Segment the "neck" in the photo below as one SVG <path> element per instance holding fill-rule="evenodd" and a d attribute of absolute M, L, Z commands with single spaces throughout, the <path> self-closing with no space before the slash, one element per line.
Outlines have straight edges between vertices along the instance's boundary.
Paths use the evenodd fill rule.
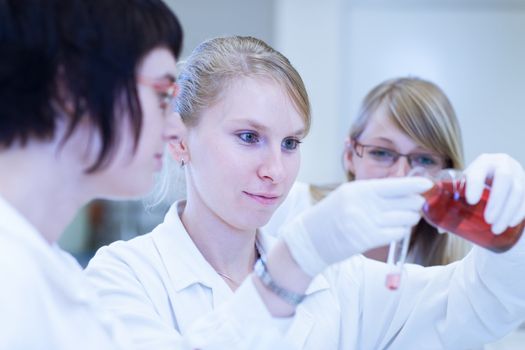
<path fill-rule="evenodd" d="M 0 153 L 0 169 L 10 169 L 0 173 L 0 195 L 16 209 L 27 221 L 31 223 L 50 244 L 55 243 L 82 205 L 89 200 L 82 195 L 82 186 L 78 186 L 71 178 L 71 171 L 68 167 L 61 164 L 57 157 L 55 147 L 51 144 L 32 144 L 22 147 L 12 147 Z"/>
<path fill-rule="evenodd" d="M 237 287 L 231 284 L 231 280 L 236 282 L 232 284 L 239 284 L 252 271 L 254 263 L 257 258 L 257 253 L 255 245 L 256 233 L 256 229 L 248 230 L 237 229 L 223 220 L 213 212 L 201 201 L 195 200 L 191 193 L 188 193 L 188 198 L 186 206 L 182 215 L 182 221 L 188 233 L 199 250 L 214 269 L 226 280 L 231 279 L 228 283 L 231 287 Z M 224 275 L 228 276 L 226 279 Z"/>

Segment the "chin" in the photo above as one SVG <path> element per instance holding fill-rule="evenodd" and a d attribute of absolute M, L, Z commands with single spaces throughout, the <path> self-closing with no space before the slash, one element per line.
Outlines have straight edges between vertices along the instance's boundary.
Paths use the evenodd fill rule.
<path fill-rule="evenodd" d="M 259 215 L 255 215 L 245 221 L 247 224 L 247 226 L 250 226 L 250 229 L 258 229 L 264 226 L 270 221 L 273 212 L 269 214 Z"/>

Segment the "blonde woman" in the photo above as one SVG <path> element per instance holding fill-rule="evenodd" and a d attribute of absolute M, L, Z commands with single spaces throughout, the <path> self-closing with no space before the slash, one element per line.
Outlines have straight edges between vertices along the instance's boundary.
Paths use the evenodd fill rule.
<path fill-rule="evenodd" d="M 461 131 L 452 105 L 441 89 L 431 82 L 417 78 L 397 78 L 385 81 L 372 89 L 364 99 L 358 117 L 352 125 L 344 147 L 343 162 L 348 181 L 377 178 L 406 176 L 411 169 L 417 166 L 434 173 L 444 168 L 463 169 L 464 164 Z M 408 261 L 425 266 L 442 265 L 461 259 L 468 251 L 470 244 L 456 236 L 439 232 L 422 219 L 412 230 Z M 292 219 L 296 214 L 322 199 L 337 186 L 318 186 L 296 183 L 286 201 L 262 230 L 271 234 L 277 232 L 280 225 Z M 388 246 L 376 248 L 365 253 L 367 257 L 386 262 Z"/>
<path fill-rule="evenodd" d="M 509 329 L 525 312 L 517 296 L 522 290 L 489 269 L 493 266 L 510 266 L 514 257 L 494 258 L 478 251 L 464 261 L 441 268 L 425 269 L 417 265 L 408 266 L 399 292 L 394 293 L 384 288 L 384 278 L 389 269 L 385 264 L 360 257 L 360 253 L 404 236 L 420 219 L 419 213 L 423 200 L 419 194 L 432 186 L 428 179 L 411 177 L 364 180 L 345 183 L 317 205 L 304 212 L 283 229 L 283 240 L 277 243 L 257 229 L 268 221 L 293 184 L 299 168 L 299 144 L 309 128 L 309 105 L 303 82 L 286 58 L 259 40 L 247 37 L 228 37 L 208 40 L 195 49 L 180 74 L 181 91 L 176 103 L 182 121 L 176 139 L 169 143 L 170 154 L 182 168 L 186 176 L 187 199 L 173 204 L 162 223 L 150 233 L 126 242 L 117 242 L 98 251 L 86 270 L 89 279 L 97 287 L 105 305 L 116 313 L 133 332 L 132 341 L 141 348 L 171 348 L 174 340 L 187 335 L 199 318 L 229 305 L 240 294 L 245 296 L 251 282 L 274 297 L 269 305 L 272 314 L 289 315 L 297 307 L 294 317 L 279 319 L 286 339 L 294 348 L 315 349 L 342 349 L 409 348 L 411 339 L 434 349 L 461 338 L 461 345 L 476 345 Z M 471 166 L 469 181 L 470 202 L 478 202 L 477 193 L 489 171 L 514 190 L 508 201 L 493 200 L 494 206 L 514 215 L 495 216 L 503 227 L 524 216 L 523 184 L 525 177 L 522 166 L 504 156 L 479 157 Z M 229 346 L 237 349 L 268 348 L 268 323 L 261 324 L 257 331 L 237 323 L 233 330 L 245 329 L 244 338 L 261 339 L 259 344 Z M 255 299 L 253 305 L 244 307 L 246 326 L 264 317 L 265 310 Z M 505 304 L 497 313 L 491 308 L 490 317 L 478 309 Z M 304 273 L 290 273 L 294 267 L 285 263 L 287 258 L 296 263 Z M 216 327 L 229 329 L 233 325 L 218 322 Z M 511 273 L 519 274 L 523 267 L 518 263 Z M 242 282 L 255 267 L 255 276 Z M 328 265 L 344 260 L 342 264 L 326 269 Z M 479 335 L 487 326 L 492 332 Z M 504 310 L 513 310 L 510 316 Z"/>
<path fill-rule="evenodd" d="M 99 250 L 86 269 L 88 278 L 98 288 L 106 306 L 115 311 L 133 332 L 133 342 L 144 348 L 171 346 L 171 342 L 188 332 L 197 320 L 221 305 L 229 303 L 237 290 L 246 295 L 241 284 L 252 271 L 257 258 L 270 255 L 271 246 L 286 252 L 285 246 L 258 232 L 257 228 L 263 226 L 286 196 L 296 177 L 299 167 L 299 145 L 310 127 L 310 110 L 307 93 L 301 78 L 286 58 L 260 40 L 248 37 L 228 37 L 209 40 L 197 47 L 187 61 L 178 79 L 181 90 L 176 102 L 176 109 L 182 118 L 177 137 L 169 143 L 169 153 L 185 173 L 187 198 L 172 205 L 163 223 L 150 233 L 127 242 L 118 242 Z M 404 235 L 406 225 L 415 223 L 422 200 L 418 193 L 429 187 L 427 180 L 420 178 L 402 182 L 380 183 L 377 188 L 392 187 L 401 200 L 409 200 L 410 206 L 396 211 L 407 218 L 388 226 L 396 229 L 377 236 L 382 244 L 389 242 L 388 237 Z M 312 283 L 305 295 L 319 295 L 307 303 L 315 306 L 321 299 L 325 302 L 326 327 L 317 331 L 309 342 L 337 345 L 339 310 L 331 298 L 327 281 L 321 277 Z M 293 345 L 306 343 L 314 323 L 308 305 L 291 320 L 279 320 L 287 330 L 287 337 Z M 268 267 L 275 269 L 272 276 L 282 288 L 288 284 L 300 292 L 301 281 L 309 280 L 306 274 L 299 279 L 288 273 L 284 264 L 268 261 Z M 305 296 L 270 289 L 290 310 Z M 368 243 L 362 248 L 349 241 L 349 256 L 369 248 Z M 251 308 L 244 310 L 253 317 L 264 312 L 255 301 Z M 265 339 L 266 328 L 263 322 L 253 338 Z M 172 174 L 167 174 L 166 181 L 170 182 Z M 260 279 L 255 279 L 256 286 L 260 286 Z M 244 327 L 247 339 L 249 330 Z"/>

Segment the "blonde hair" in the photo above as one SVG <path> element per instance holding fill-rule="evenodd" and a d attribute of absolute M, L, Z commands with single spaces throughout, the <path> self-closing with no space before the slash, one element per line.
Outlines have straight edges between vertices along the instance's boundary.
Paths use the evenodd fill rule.
<path fill-rule="evenodd" d="M 283 87 L 294 105 L 298 113 L 303 117 L 307 134 L 311 124 L 310 107 L 308 96 L 303 82 L 299 74 L 284 55 L 274 49 L 261 40 L 251 37 L 233 36 L 231 37 L 220 37 L 208 40 L 200 44 L 192 53 L 186 62 L 177 80 L 181 89 L 176 101 L 176 110 L 181 116 L 186 125 L 192 126 L 197 124 L 202 110 L 212 105 L 221 97 L 221 93 L 232 81 L 241 77 L 259 77 L 272 79 Z"/>
<path fill-rule="evenodd" d="M 381 106 L 386 106 L 395 125 L 417 143 L 424 147 L 445 157 L 447 168 L 463 169 L 464 165 L 464 155 L 460 127 L 454 110 L 448 98 L 438 86 L 431 82 L 414 77 L 392 79 L 385 81 L 371 90 L 364 99 L 357 117 L 350 130 L 349 136 L 351 140 L 355 140 L 361 135 L 373 114 Z M 353 179 L 353 174 L 348 173 L 349 179 Z"/>
<path fill-rule="evenodd" d="M 455 112 L 448 98 L 438 86 L 431 82 L 416 77 L 405 77 L 387 80 L 372 89 L 364 99 L 357 117 L 351 127 L 349 135 L 350 140 L 356 140 L 362 134 L 375 111 L 381 106 L 385 106 L 390 115 L 391 119 L 398 128 L 418 144 L 444 157 L 448 168 L 462 169 L 464 165 L 464 159 L 461 132 Z M 422 219 L 413 231 L 410 248 L 411 254 L 415 258 L 414 262 L 426 266 L 446 264 L 464 257 L 471 244 L 453 235 L 440 233 Z M 310 190 L 314 197 L 321 198 L 327 191 L 314 187 Z M 348 181 L 354 180 L 354 174 L 347 172 Z"/>
<path fill-rule="evenodd" d="M 364 99 L 359 114 L 350 131 L 350 139 L 355 140 L 361 135 L 374 112 L 381 106 L 385 106 L 390 114 L 390 118 L 399 129 L 420 145 L 443 156 L 446 160 L 446 167 L 460 169 L 464 168 L 464 155 L 460 127 L 454 110 L 448 98 L 438 86 L 431 82 L 416 77 L 406 77 L 387 80 L 370 91 Z M 415 262 L 425 266 L 445 264 L 463 257 L 470 245 L 461 239 L 449 234 L 439 234 L 437 229 L 429 225 L 426 221 L 422 220 L 414 229 L 410 248 L 416 258 Z M 352 179 L 354 174 L 348 173 L 348 178 Z"/>
<path fill-rule="evenodd" d="M 205 41 L 195 48 L 183 65 L 177 80 L 180 90 L 175 102 L 175 111 L 179 113 L 185 125 L 189 127 L 195 127 L 199 122 L 202 111 L 213 105 L 223 96 L 223 92 L 227 91 L 229 84 L 240 78 L 257 78 L 270 79 L 281 86 L 292 102 L 294 107 L 303 119 L 305 124 L 305 136 L 308 132 L 311 124 L 311 113 L 308 95 L 303 81 L 299 74 L 286 57 L 261 40 L 251 37 L 232 36 L 228 37 L 218 37 Z M 165 164 L 157 180 L 157 184 L 152 195 L 147 200 L 149 208 L 165 202 L 180 198 L 182 194 L 174 195 L 180 191 L 181 175 L 175 168 L 171 157 L 164 156 Z"/>

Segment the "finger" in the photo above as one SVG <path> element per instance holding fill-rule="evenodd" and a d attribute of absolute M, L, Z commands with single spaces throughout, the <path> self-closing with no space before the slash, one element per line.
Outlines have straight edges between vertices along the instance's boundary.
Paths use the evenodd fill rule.
<path fill-rule="evenodd" d="M 504 211 L 508 210 L 508 204 L 507 202 L 512 200 L 510 191 L 512 190 L 514 180 L 511 174 L 506 171 L 501 171 L 501 169 L 496 169 L 492 183 L 484 214 L 485 220 L 489 223 L 494 224 Z M 517 205 L 515 198 L 512 205 Z"/>
<path fill-rule="evenodd" d="M 486 178 L 492 176 L 493 172 L 493 166 L 489 159 L 489 155 L 483 155 L 479 157 L 465 170 L 464 174 L 466 183 L 465 194 L 467 202 L 472 205 L 477 204 L 481 198 L 485 185 Z"/>
<path fill-rule="evenodd" d="M 502 209 L 493 222 L 493 232 L 497 234 L 504 231 L 507 227 L 511 227 L 516 225 L 520 222 L 519 218 L 523 219 L 522 212 L 522 207 L 524 206 L 525 198 L 525 182 L 521 179 L 514 179 L 513 184 L 509 190 L 508 197 L 503 206 Z"/>
<path fill-rule="evenodd" d="M 421 214 L 418 212 L 396 210 L 398 211 L 389 211 L 384 213 L 380 216 L 380 220 L 378 222 L 379 227 L 396 227 L 398 226 L 411 227 L 415 225 L 419 222 L 421 218 Z"/>
<path fill-rule="evenodd" d="M 393 241 L 398 241 L 402 239 L 411 232 L 411 227 L 403 226 L 399 226 L 397 227 L 393 227 L 383 228 L 381 231 L 382 236 L 385 238 L 384 242 L 381 244 L 386 244 Z M 380 243 L 378 246 L 381 245 Z"/>
<path fill-rule="evenodd" d="M 417 212 L 420 211 L 424 204 L 425 200 L 423 196 L 416 194 L 402 197 L 383 198 L 383 201 L 381 207 L 384 210 L 409 210 Z"/>
<path fill-rule="evenodd" d="M 374 187 L 377 193 L 384 197 L 398 197 L 413 194 L 422 193 L 429 190 L 433 186 L 433 182 L 430 179 L 422 177 L 403 177 L 399 178 L 393 178 L 369 180 L 364 180 L 370 182 Z"/>

